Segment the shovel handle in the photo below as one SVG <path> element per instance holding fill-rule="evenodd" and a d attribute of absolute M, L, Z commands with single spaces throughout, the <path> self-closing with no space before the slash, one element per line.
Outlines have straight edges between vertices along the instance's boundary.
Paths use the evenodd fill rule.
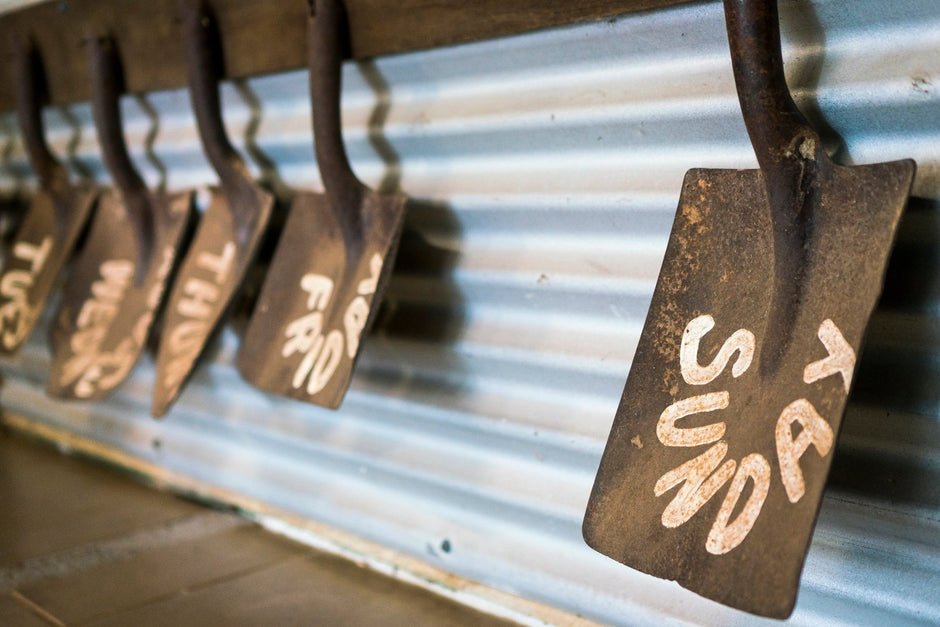
<path fill-rule="evenodd" d="M 216 22 L 208 6 L 200 0 L 181 0 L 182 23 L 188 76 L 192 105 L 196 114 L 197 124 L 203 148 L 210 162 L 217 173 L 228 197 L 237 197 L 240 191 L 255 185 L 244 161 L 231 144 L 224 126 L 220 98 L 219 85 L 224 75 L 224 62 Z"/>
<path fill-rule="evenodd" d="M 40 56 L 32 40 L 16 37 L 13 42 L 13 51 L 17 82 L 16 95 L 18 119 L 25 146 L 31 166 L 37 174 L 41 187 L 48 189 L 66 185 L 68 178 L 65 168 L 54 156 L 45 141 L 42 117 L 42 109 L 46 94 L 45 75 Z"/>
<path fill-rule="evenodd" d="M 114 43 L 110 37 L 92 37 L 90 42 L 91 70 L 93 98 L 93 116 L 105 163 L 117 187 L 125 198 L 135 197 L 147 194 L 145 183 L 130 160 L 124 137 L 119 99 L 123 89 L 122 71 Z"/>
<path fill-rule="evenodd" d="M 145 183 L 133 164 L 128 153 L 122 127 L 122 119 L 119 100 L 123 89 L 123 72 L 114 40 L 110 36 L 90 37 L 90 50 L 92 89 L 92 104 L 95 126 L 105 163 L 120 193 L 134 229 L 139 252 L 137 278 L 141 278 L 144 264 L 139 262 L 148 259 L 154 240 L 155 219 Z"/>
<path fill-rule="evenodd" d="M 349 219 L 353 210 L 358 210 L 366 187 L 352 171 L 344 145 L 341 130 L 341 74 L 344 52 L 347 48 L 348 24 L 343 0 L 309 0 L 310 12 L 308 19 L 308 62 L 310 69 L 310 92 L 312 105 L 315 151 L 318 165 L 330 203 L 337 209 L 341 209 L 339 217 Z"/>
<path fill-rule="evenodd" d="M 800 160 L 825 158 L 819 137 L 796 106 L 787 87 L 781 50 L 777 0 L 723 0 L 736 87 L 746 126 L 760 166 L 769 175 L 788 164 Z"/>

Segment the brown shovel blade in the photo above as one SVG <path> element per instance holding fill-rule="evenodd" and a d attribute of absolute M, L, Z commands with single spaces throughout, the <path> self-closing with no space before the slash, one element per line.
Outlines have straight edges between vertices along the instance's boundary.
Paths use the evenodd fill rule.
<path fill-rule="evenodd" d="M 56 282 L 57 277 L 68 259 L 92 211 L 98 190 L 90 187 L 68 187 L 58 195 L 42 188 L 34 198 L 9 247 L 5 250 L 2 273 L 0 277 L 0 355 L 14 355 L 32 331 Z M 62 222 L 57 225 L 57 215 Z"/>
<path fill-rule="evenodd" d="M 201 220 L 194 239 L 181 266 L 166 309 L 165 322 L 159 348 L 151 411 L 154 416 L 163 416 L 178 395 L 215 329 L 232 302 L 257 252 L 272 212 L 274 199 L 271 194 L 256 186 L 243 188 L 242 194 L 253 194 L 254 198 L 241 198 L 242 205 L 253 207 L 254 220 L 243 228 L 238 228 L 226 194 L 213 189 L 212 199 Z"/>
<path fill-rule="evenodd" d="M 51 396 L 66 399 L 97 400 L 106 397 L 128 375 L 142 351 L 171 274 L 192 210 L 191 192 L 172 194 L 151 194 L 149 202 L 155 217 L 154 241 L 149 258 L 144 259 L 146 273 L 139 285 L 135 280 L 140 249 L 131 221 L 120 197 L 112 191 L 102 196 L 84 248 L 76 260 L 70 279 L 66 285 L 51 335 L 53 357 L 48 392 Z"/>
<path fill-rule="evenodd" d="M 362 230 L 345 237 L 325 195 L 301 194 L 295 199 L 238 356 L 238 369 L 245 379 L 260 389 L 334 409 L 340 405 L 348 388 L 363 336 L 370 326 L 381 299 L 392 267 L 403 220 L 405 200 L 404 196 L 384 196 L 366 189 L 360 207 L 347 209 L 363 215 Z"/>
<path fill-rule="evenodd" d="M 820 176 L 819 209 L 805 246 L 801 295 L 788 342 L 768 335 L 774 277 L 774 242 L 768 200 L 761 171 L 691 170 L 687 174 L 657 287 L 592 493 L 582 529 L 591 547 L 633 568 L 673 581 L 710 599 L 760 615 L 784 619 L 792 610 L 863 334 L 882 285 L 886 261 L 914 173 L 913 161 L 854 167 L 833 167 L 831 176 Z M 782 347 L 779 359 L 762 360 L 762 353 Z"/>

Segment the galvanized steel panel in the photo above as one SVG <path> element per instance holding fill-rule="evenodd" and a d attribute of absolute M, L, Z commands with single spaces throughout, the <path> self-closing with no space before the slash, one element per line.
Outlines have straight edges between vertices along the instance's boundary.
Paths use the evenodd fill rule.
<path fill-rule="evenodd" d="M 587 549 L 580 537 L 581 517 L 652 293 L 685 171 L 691 167 L 756 167 L 736 101 L 720 3 L 707 2 L 529 35 L 392 57 L 344 67 L 344 133 L 354 169 L 371 185 L 403 189 L 413 201 L 385 310 L 367 343 L 346 402 L 338 413 L 261 394 L 240 380 L 233 367 L 238 335 L 227 329 L 165 423 L 148 419 L 152 363 L 146 358 L 111 401 L 91 405 L 58 403 L 42 396 L 49 362 L 42 328 L 17 360 L 4 363 L 3 407 L 189 476 L 378 542 L 448 571 L 606 623 L 758 621 L 633 571 Z M 940 331 L 940 219 L 936 216 L 940 197 L 940 8 L 935 0 L 800 0 L 780 3 L 788 77 L 799 105 L 827 132 L 842 164 L 916 158 L 915 200 L 903 223 L 883 302 L 873 320 L 792 622 L 892 624 L 940 621 Z M 313 155 L 306 75 L 298 71 L 227 86 L 224 97 L 226 123 L 246 153 L 277 188 L 322 188 Z M 123 99 L 128 141 L 149 183 L 180 189 L 214 183 L 215 177 L 202 155 L 185 90 Z M 86 104 L 47 112 L 51 142 L 79 174 L 107 183 Z M 5 117 L 0 185 L 7 191 L 34 185 L 10 115 Z"/>

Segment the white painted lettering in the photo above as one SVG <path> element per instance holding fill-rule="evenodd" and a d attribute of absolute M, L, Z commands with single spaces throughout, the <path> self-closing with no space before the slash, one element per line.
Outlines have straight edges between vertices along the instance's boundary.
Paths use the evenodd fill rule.
<path fill-rule="evenodd" d="M 52 246 L 52 238 L 48 235 L 38 246 L 25 242 L 17 242 L 14 247 L 14 256 L 30 264 L 30 268 L 29 272 L 34 275 L 38 273 L 44 265 Z"/>
<path fill-rule="evenodd" d="M 743 458 L 740 463 L 714 523 L 706 539 L 706 550 L 711 554 L 722 555 L 737 547 L 746 537 L 756 522 L 768 494 L 771 474 L 769 464 L 763 455 L 752 453 Z M 742 510 L 733 522 L 728 523 L 749 478 L 753 483 L 753 489 Z"/>
<path fill-rule="evenodd" d="M 687 522 L 730 480 L 730 485 L 706 539 L 705 548 L 712 555 L 723 555 L 741 545 L 758 520 L 770 490 L 772 472 L 767 457 L 759 453 L 748 454 L 739 462 L 724 459 L 729 449 L 726 423 L 722 421 L 684 428 L 677 426 L 678 421 L 699 414 L 729 408 L 730 392 L 720 391 L 697 395 L 673 402 L 660 414 L 656 427 L 657 438 L 664 445 L 671 447 L 711 446 L 707 451 L 663 474 L 654 485 L 654 493 L 658 497 L 681 484 L 678 491 L 662 513 L 661 520 L 663 527 L 675 528 Z M 806 398 L 802 398 L 789 404 L 780 414 L 776 423 L 774 438 L 781 480 L 790 503 L 798 503 L 807 491 L 800 460 L 812 445 L 821 457 L 827 456 L 834 443 L 834 433 L 829 424 Z M 715 327 L 715 321 L 709 314 L 691 319 L 684 331 L 679 352 L 679 364 L 683 380 L 690 385 L 705 385 L 715 380 L 738 353 L 731 370 L 733 378 L 742 375 L 752 363 L 756 348 L 755 336 L 746 329 L 739 329 L 726 340 L 710 364 L 703 366 L 698 363 L 699 340 Z M 803 382 L 809 384 L 839 374 L 845 391 L 849 391 L 856 358 L 855 352 L 831 319 L 826 319 L 819 326 L 817 336 L 828 352 L 828 356 L 806 366 L 803 372 Z M 739 505 L 750 481 L 752 488 L 744 504 Z M 799 423 L 799 433 L 794 435 L 794 423 Z"/>
<path fill-rule="evenodd" d="M 0 279 L 0 295 L 10 300 L 0 307 L 0 327 L 3 331 L 0 335 L 5 348 L 11 349 L 18 345 L 25 337 L 39 313 L 28 302 L 28 292 L 33 286 L 36 275 L 40 273 L 45 264 L 52 246 L 52 238 L 47 236 L 37 245 L 22 241 L 15 243 L 13 250 L 13 258 L 30 264 L 28 269 L 10 269 Z"/>
<path fill-rule="evenodd" d="M 718 468 L 728 451 L 728 443 L 722 440 L 715 444 L 705 452 L 661 476 L 654 487 L 654 494 L 659 497 L 677 485 L 683 484 L 674 498 L 664 510 L 661 519 L 662 525 L 669 528 L 675 528 L 687 522 L 734 474 L 736 464 L 734 460 L 727 460 Z"/>
<path fill-rule="evenodd" d="M 712 316 L 706 314 L 698 317 L 689 322 L 684 331 L 680 349 L 680 366 L 683 379 L 691 385 L 704 385 L 714 380 L 724 370 L 734 353 L 738 351 L 738 357 L 732 367 L 732 376 L 736 378 L 743 374 L 751 364 L 755 349 L 755 339 L 753 333 L 745 329 L 739 329 L 724 342 L 714 360 L 706 366 L 699 366 L 698 361 L 698 351 L 701 338 L 716 325 Z"/>
<path fill-rule="evenodd" d="M 285 329 L 285 341 L 282 347 L 282 357 L 287 358 L 302 352 L 303 357 L 293 375 L 291 384 L 294 389 L 304 388 L 309 395 L 315 395 L 325 388 L 338 369 L 344 354 L 351 359 L 355 358 L 360 344 L 361 337 L 370 316 L 370 297 L 376 290 L 383 263 L 382 256 L 374 254 L 369 259 L 369 276 L 359 281 L 357 285 L 357 293 L 346 306 L 342 320 L 343 329 L 325 329 L 326 319 L 336 320 L 336 310 L 326 311 L 334 294 L 334 281 L 327 276 L 311 273 L 305 274 L 300 281 L 300 289 L 307 293 L 306 306 L 308 313 L 290 322 Z"/>
<path fill-rule="evenodd" d="M 301 288 L 309 294 L 307 302 L 307 309 L 312 310 L 323 311 L 328 304 L 332 294 L 334 283 L 330 278 L 322 275 L 312 274 L 307 274 L 301 280 Z"/>
<path fill-rule="evenodd" d="M 212 328 L 213 311 L 222 297 L 221 285 L 229 278 L 235 257 L 236 248 L 234 242 L 226 242 L 218 255 L 208 251 L 200 251 L 195 258 L 194 269 L 182 280 L 182 296 L 176 303 L 175 312 L 184 318 L 169 330 L 169 348 L 170 358 L 161 380 L 164 387 L 170 388 L 180 385 L 185 378 L 203 346 Z"/>
<path fill-rule="evenodd" d="M 206 251 L 200 252 L 196 259 L 196 265 L 200 268 L 208 271 L 214 274 L 214 282 L 218 284 L 224 283 L 228 277 L 231 269 L 236 249 L 234 242 L 227 242 L 224 246 L 221 254 L 216 255 Z"/>
<path fill-rule="evenodd" d="M 346 337 L 347 355 L 351 358 L 355 357 L 358 348 L 360 336 L 366 324 L 369 312 L 369 307 L 365 299 L 361 296 L 357 296 L 350 304 L 344 316 L 344 324 L 346 332 Z"/>
<path fill-rule="evenodd" d="M 91 296 L 82 305 L 76 318 L 76 330 L 70 338 L 71 356 L 63 367 L 62 382 L 64 386 L 75 382 L 74 393 L 80 398 L 88 398 L 98 389 L 106 389 L 117 384 L 133 364 L 133 352 L 123 345 L 111 353 L 101 353 L 100 348 L 117 313 L 134 271 L 134 264 L 127 260 L 108 260 L 99 267 L 100 278 L 91 284 Z M 127 337 L 124 344 L 134 341 Z"/>
<path fill-rule="evenodd" d="M 728 407 L 730 397 L 728 391 L 723 391 L 696 396 L 675 402 L 664 410 L 657 425 L 657 435 L 661 443 L 667 446 L 697 446 L 714 442 L 722 438 L 725 432 L 726 426 L 724 422 L 718 422 L 705 426 L 689 428 L 679 428 L 675 426 L 676 421 L 687 416 L 698 413 L 714 411 Z"/>
<path fill-rule="evenodd" d="M 799 399 L 786 407 L 779 416 L 775 431 L 776 446 L 782 482 L 790 502 L 797 503 L 805 493 L 805 481 L 798 461 L 812 444 L 820 456 L 825 457 L 831 448 L 834 440 L 834 435 L 830 426 L 818 413 L 813 405 L 805 399 Z M 792 426 L 793 422 L 799 422 L 802 429 L 797 437 L 793 438 Z"/>
<path fill-rule="evenodd" d="M 316 338 L 321 334 L 323 318 L 323 314 L 317 310 L 291 322 L 285 332 L 287 340 L 282 348 L 282 356 L 286 358 L 298 352 L 306 353 L 312 350 Z"/>
<path fill-rule="evenodd" d="M 205 319 L 211 315 L 213 305 L 219 296 L 219 290 L 217 286 L 207 281 L 197 278 L 188 278 L 183 285 L 183 293 L 185 297 L 178 301 L 177 310 L 179 314 L 190 318 Z"/>
<path fill-rule="evenodd" d="M 304 381 L 309 375 L 324 344 L 324 337 L 321 333 L 322 323 L 322 314 L 317 311 L 303 318 L 296 320 L 288 329 L 288 334 L 294 331 L 293 342 L 290 347 L 286 343 L 282 352 L 283 356 L 287 357 L 296 352 L 304 352 L 304 357 L 297 369 L 292 380 L 292 386 L 296 389 L 301 388 Z"/>
<path fill-rule="evenodd" d="M 855 352 L 851 346 L 845 339 L 839 329 L 831 319 L 826 319 L 820 325 L 817 335 L 829 353 L 828 357 L 805 366 L 803 378 L 805 383 L 812 383 L 837 373 L 841 375 L 846 394 L 849 392 L 856 358 Z"/>
<path fill-rule="evenodd" d="M 0 281 L 0 293 L 4 297 L 18 301 L 24 301 L 26 297 L 26 292 L 31 286 L 33 282 L 33 275 L 25 270 L 10 270 L 5 273 Z"/>
<path fill-rule="evenodd" d="M 328 334 L 314 366 L 307 387 L 307 393 L 311 395 L 318 393 L 326 386 L 337 368 L 342 357 L 343 341 L 342 332 L 335 330 Z"/>
<path fill-rule="evenodd" d="M 357 291 L 358 294 L 364 296 L 372 294 L 376 291 L 378 282 L 383 264 L 382 256 L 374 253 L 370 261 L 370 278 L 360 281 Z"/>

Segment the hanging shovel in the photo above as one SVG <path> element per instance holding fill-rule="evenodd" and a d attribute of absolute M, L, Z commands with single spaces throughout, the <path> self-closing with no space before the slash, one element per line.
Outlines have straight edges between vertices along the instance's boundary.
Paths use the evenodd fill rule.
<path fill-rule="evenodd" d="M 724 0 L 738 97 L 761 170 L 691 170 L 687 174 L 657 287 L 587 509 L 582 532 L 589 546 L 637 570 L 675 581 L 701 595 L 733 607 L 769 617 L 786 618 L 792 611 L 863 334 L 881 288 L 895 229 L 911 187 L 915 166 L 911 160 L 845 168 L 832 163 L 815 133 L 793 103 L 785 83 L 775 0 Z"/>
<path fill-rule="evenodd" d="M 313 14 L 308 20 L 308 49 L 316 156 L 327 194 L 300 193 L 295 199 L 238 356 L 238 369 L 245 379 L 260 389 L 336 409 L 345 395 L 360 348 L 361 337 L 370 327 L 392 268 L 403 221 L 405 198 L 401 196 L 382 196 L 362 184 L 352 172 L 342 141 L 340 115 L 340 83 L 346 25 L 343 2 L 317 0 Z"/>
<path fill-rule="evenodd" d="M 38 175 L 40 187 L 20 225 L 11 245 L 5 251 L 0 279 L 0 355 L 14 355 L 31 332 L 51 292 L 61 270 L 70 256 L 92 212 L 97 192 L 92 185 L 73 186 L 69 181 L 66 169 L 52 154 L 45 142 L 41 117 L 42 94 L 45 84 L 39 55 L 32 43 L 18 41 L 15 47 L 15 62 L 17 74 L 17 105 L 21 131 L 31 165 Z"/>
<path fill-rule="evenodd" d="M 118 189 L 102 196 L 86 242 L 65 288 L 51 337 L 53 357 L 48 393 L 59 398 L 96 400 L 106 397 L 129 373 L 142 351 L 175 264 L 177 253 L 192 217 L 192 193 L 150 193 L 129 159 L 122 131 L 119 102 L 122 74 L 114 42 L 108 38 L 92 38 L 90 42 L 94 119 L 105 162 Z"/>
<path fill-rule="evenodd" d="M 182 265 L 170 298 L 159 348 L 151 414 L 156 417 L 165 415 L 192 371 L 199 356 L 230 305 L 258 251 L 272 214 L 275 198 L 253 181 L 245 165 L 228 140 L 222 120 L 219 92 L 219 83 L 223 74 L 221 52 L 215 22 L 203 3 L 182 2 L 184 37 L 191 95 L 203 147 L 222 184 L 222 191 L 213 189 L 210 204 L 203 215 L 191 246 Z"/>

